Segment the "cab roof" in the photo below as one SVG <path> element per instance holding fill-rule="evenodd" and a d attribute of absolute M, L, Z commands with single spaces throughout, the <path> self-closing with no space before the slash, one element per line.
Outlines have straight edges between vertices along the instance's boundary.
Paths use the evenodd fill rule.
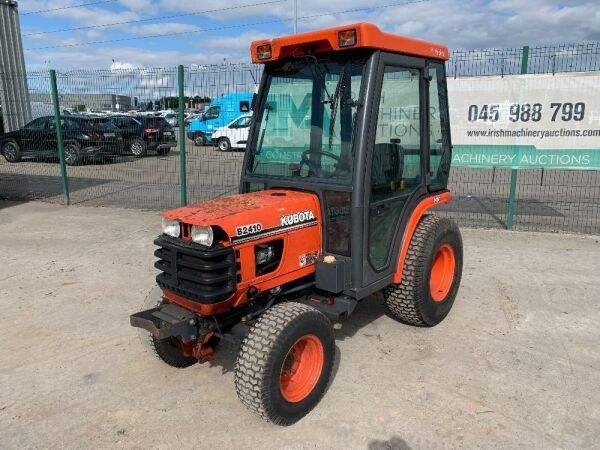
<path fill-rule="evenodd" d="M 286 58 L 292 56 L 299 56 L 309 53 L 321 53 L 362 48 L 378 49 L 396 53 L 441 60 L 448 60 L 448 48 L 442 45 L 383 32 L 374 24 L 362 22 L 332 28 L 271 39 L 254 41 L 251 45 L 252 62 L 257 63 L 266 63 Z M 339 32 L 356 30 L 356 44 L 344 47 L 339 46 Z M 258 59 L 258 47 L 267 44 L 271 44 L 271 58 Z"/>

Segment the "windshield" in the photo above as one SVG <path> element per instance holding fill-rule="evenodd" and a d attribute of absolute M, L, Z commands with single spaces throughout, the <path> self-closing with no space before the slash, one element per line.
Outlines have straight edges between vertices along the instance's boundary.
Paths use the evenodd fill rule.
<path fill-rule="evenodd" d="M 253 140 L 246 170 L 246 175 L 272 178 L 350 184 L 352 180 L 353 162 L 352 145 L 365 59 L 350 59 L 346 56 L 343 60 L 308 57 L 299 58 L 283 63 L 274 69 L 270 69 L 266 85 L 266 98 L 257 118 L 258 128 Z"/>

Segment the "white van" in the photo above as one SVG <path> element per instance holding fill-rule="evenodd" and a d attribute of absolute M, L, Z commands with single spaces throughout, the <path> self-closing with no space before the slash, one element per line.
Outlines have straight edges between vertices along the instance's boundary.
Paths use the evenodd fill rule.
<path fill-rule="evenodd" d="M 215 142 L 219 150 L 224 151 L 229 151 L 232 149 L 245 149 L 246 143 L 248 138 L 249 128 L 252 116 L 251 114 L 244 114 L 235 119 L 225 126 L 216 129 L 212 135 L 212 142 Z"/>

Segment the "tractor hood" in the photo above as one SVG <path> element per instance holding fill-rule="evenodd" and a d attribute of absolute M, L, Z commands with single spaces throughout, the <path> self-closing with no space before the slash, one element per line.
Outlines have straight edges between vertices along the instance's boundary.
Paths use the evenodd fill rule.
<path fill-rule="evenodd" d="M 232 243 L 237 243 L 269 236 L 300 228 L 316 225 L 321 222 L 321 215 L 318 198 L 315 194 L 281 189 L 276 189 L 236 195 L 216 199 L 164 212 L 162 216 L 171 220 L 177 220 L 186 224 L 205 226 L 217 226 L 223 229 L 231 239 Z"/>

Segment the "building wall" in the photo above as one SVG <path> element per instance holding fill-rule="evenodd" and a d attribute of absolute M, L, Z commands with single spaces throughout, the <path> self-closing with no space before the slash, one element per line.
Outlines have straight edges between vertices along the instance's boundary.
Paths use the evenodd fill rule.
<path fill-rule="evenodd" d="M 65 108 L 74 110 L 97 111 L 127 111 L 135 107 L 132 97 L 112 94 L 72 94 L 67 93 L 63 94 L 59 94 L 59 100 L 61 108 Z M 51 104 L 51 98 L 49 94 L 43 94 L 35 93 L 30 96 L 32 102 Z"/>
<path fill-rule="evenodd" d="M 0 102 L 4 128 L 6 132 L 19 128 L 30 120 L 31 113 L 24 59 L 17 2 L 13 0 L 0 0 Z"/>

